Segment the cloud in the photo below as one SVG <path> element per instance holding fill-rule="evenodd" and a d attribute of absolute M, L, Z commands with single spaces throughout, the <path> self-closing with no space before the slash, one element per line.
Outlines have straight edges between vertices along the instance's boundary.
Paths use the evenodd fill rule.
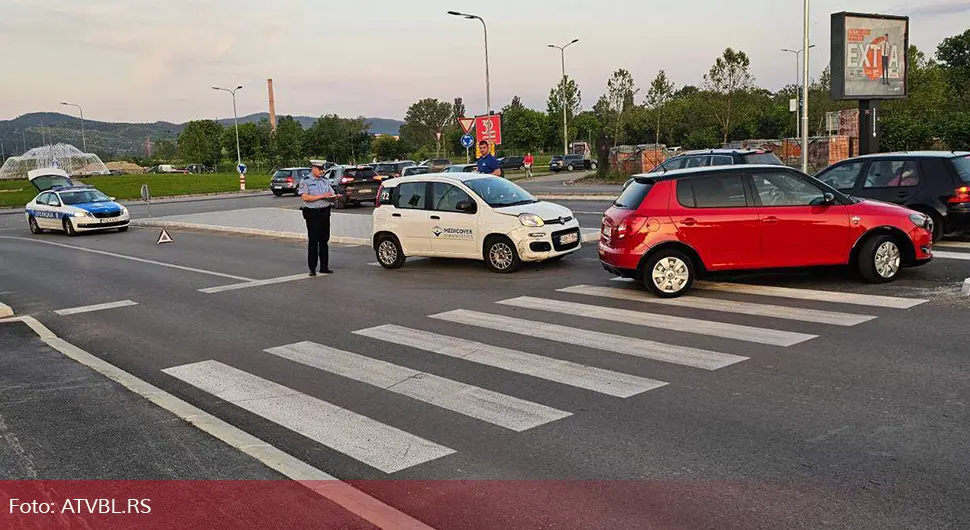
<path fill-rule="evenodd" d="M 970 11 L 970 0 L 963 0 L 963 1 L 940 3 L 928 4 L 911 8 L 903 8 L 902 10 L 906 12 L 911 16 L 930 16 L 956 14 Z"/>

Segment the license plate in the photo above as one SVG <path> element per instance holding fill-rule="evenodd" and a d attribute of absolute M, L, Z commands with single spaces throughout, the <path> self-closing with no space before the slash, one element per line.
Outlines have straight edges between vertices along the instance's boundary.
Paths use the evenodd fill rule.
<path fill-rule="evenodd" d="M 603 226 L 601 230 L 602 235 L 608 237 L 606 238 L 610 237 L 611 233 L 611 228 L 608 226 Z"/>
<path fill-rule="evenodd" d="M 361 189 L 357 190 L 359 194 L 369 193 L 372 192 L 372 189 Z"/>
<path fill-rule="evenodd" d="M 282 186 L 273 186 L 273 189 L 282 189 Z"/>
<path fill-rule="evenodd" d="M 111 221 L 108 219 L 100 219 L 100 223 L 103 224 L 104 224 Z"/>
<path fill-rule="evenodd" d="M 562 245 L 570 244 L 574 243 L 578 241 L 578 234 L 574 233 L 570 233 L 572 234 L 567 234 L 560 236 L 559 241 Z"/>

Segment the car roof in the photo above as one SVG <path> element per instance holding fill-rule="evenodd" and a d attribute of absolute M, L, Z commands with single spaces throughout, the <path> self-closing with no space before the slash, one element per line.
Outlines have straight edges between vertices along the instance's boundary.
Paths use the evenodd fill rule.
<path fill-rule="evenodd" d="M 489 175 L 477 173 L 462 173 L 455 172 L 451 173 L 429 173 L 412 176 L 401 177 L 385 181 L 385 185 L 390 184 L 394 186 L 405 183 L 425 181 L 432 179 L 443 181 L 462 182 L 462 183 L 473 180 L 492 177 L 493 178 L 500 178 L 493 175 Z"/>
<path fill-rule="evenodd" d="M 929 158 L 951 158 L 965 156 L 970 156 L 970 152 L 962 151 L 934 151 L 927 150 L 923 151 L 907 151 L 883 153 L 875 153 L 853 157 L 846 160 L 869 159 L 874 159 L 896 157 L 904 156 L 908 157 Z"/>
<path fill-rule="evenodd" d="M 88 186 L 80 184 L 76 184 L 68 187 L 56 187 L 52 188 L 46 191 L 57 193 L 77 191 L 88 190 L 96 189 L 92 186 Z"/>
<path fill-rule="evenodd" d="M 686 168 L 682 169 L 671 170 L 664 172 L 660 171 L 651 173 L 644 173 L 631 175 L 631 178 L 645 178 L 658 181 L 675 179 L 681 177 L 689 176 L 702 173 L 713 174 L 751 171 L 753 169 L 763 169 L 776 170 L 780 168 L 792 169 L 787 166 L 783 166 L 768 164 L 745 164 L 743 165 L 713 166 Z"/>
<path fill-rule="evenodd" d="M 677 157 L 684 156 L 711 154 L 738 154 L 742 155 L 749 154 L 761 154 L 769 152 L 762 149 L 738 149 L 716 148 L 714 149 L 706 149 L 677 152 Z"/>
<path fill-rule="evenodd" d="M 294 170 L 311 169 L 308 167 L 288 167 L 286 168 L 278 168 L 277 171 L 290 171 Z"/>

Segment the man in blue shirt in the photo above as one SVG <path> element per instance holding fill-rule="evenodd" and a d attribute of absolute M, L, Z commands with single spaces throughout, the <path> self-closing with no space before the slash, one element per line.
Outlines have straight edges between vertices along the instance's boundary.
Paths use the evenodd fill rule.
<path fill-rule="evenodd" d="M 489 174 L 498 176 L 502 175 L 499 163 L 495 156 L 490 153 L 489 144 L 486 140 L 482 140 L 479 144 L 479 152 L 484 153 L 477 161 L 477 165 L 478 173 L 483 174 Z"/>
<path fill-rule="evenodd" d="M 328 180 L 324 178 L 325 162 L 318 160 L 311 160 L 312 176 L 301 180 L 297 191 L 305 203 L 301 209 L 306 222 L 309 243 L 308 248 L 308 256 L 309 276 L 317 276 L 316 268 L 319 257 L 320 273 L 331 275 L 333 271 L 329 269 L 329 253 L 328 244 L 330 237 L 330 212 L 333 201 L 336 195 Z"/>

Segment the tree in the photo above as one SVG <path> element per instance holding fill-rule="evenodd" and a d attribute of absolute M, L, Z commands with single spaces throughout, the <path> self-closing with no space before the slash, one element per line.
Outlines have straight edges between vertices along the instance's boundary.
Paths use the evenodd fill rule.
<path fill-rule="evenodd" d="M 514 96 L 509 105 L 503 108 L 502 112 L 503 126 L 503 149 L 507 152 L 523 153 L 539 149 L 544 144 L 544 134 L 546 130 L 546 114 L 525 107 L 518 96 Z"/>
<path fill-rule="evenodd" d="M 655 113 L 656 130 L 656 143 L 660 144 L 661 121 L 664 108 L 672 98 L 674 93 L 674 84 L 668 79 L 664 70 L 660 70 L 652 82 L 646 96 L 645 105 Z"/>
<path fill-rule="evenodd" d="M 244 161 L 250 161 L 265 160 L 269 150 L 269 128 L 267 123 L 265 129 L 256 123 L 244 123 L 238 125 L 240 158 Z M 236 139 L 235 126 L 224 128 L 221 140 L 223 149 L 234 158 L 236 153 Z"/>
<path fill-rule="evenodd" d="M 629 112 L 634 105 L 634 96 L 640 91 L 635 88 L 634 82 L 631 74 L 626 69 L 621 69 L 614 71 L 607 83 L 607 96 L 612 114 L 612 123 L 614 147 L 617 145 L 624 122 Z"/>
<path fill-rule="evenodd" d="M 575 81 L 567 76 L 560 81 L 550 92 L 547 104 L 548 127 L 547 146 L 552 148 L 562 141 L 562 119 L 564 106 L 566 110 L 567 120 L 571 122 L 573 117 L 581 110 L 582 93 Z M 568 130 L 567 137 L 574 137 Z M 575 126 L 570 124 L 572 130 Z"/>
<path fill-rule="evenodd" d="M 450 104 L 433 98 L 427 98 L 414 103 L 409 107 L 405 116 L 405 122 L 401 132 L 402 137 L 407 137 L 406 143 L 418 149 L 434 143 L 437 155 L 440 151 L 440 136 L 453 120 L 454 107 Z"/>
<path fill-rule="evenodd" d="M 714 101 L 714 115 L 722 129 L 723 143 L 727 142 L 731 131 L 733 114 L 736 109 L 734 105 L 739 92 L 748 91 L 752 86 L 755 80 L 750 72 L 750 60 L 743 51 L 736 51 L 729 47 L 725 49 L 721 57 L 718 57 L 708 74 L 704 76 L 705 89 L 712 93 Z"/>
<path fill-rule="evenodd" d="M 154 158 L 158 160 L 171 161 L 175 159 L 178 155 L 176 142 L 170 139 L 160 139 L 154 143 L 153 150 Z"/>
<path fill-rule="evenodd" d="M 311 157 L 321 157 L 334 162 L 353 163 L 370 153 L 371 149 L 372 136 L 369 132 L 370 123 L 363 117 L 349 119 L 334 114 L 321 116 L 304 135 L 304 152 Z"/>
<path fill-rule="evenodd" d="M 276 131 L 272 137 L 272 151 L 274 155 L 273 163 L 278 167 L 281 167 L 299 163 L 303 158 L 303 145 L 304 131 L 302 125 L 291 116 L 287 115 L 279 119 Z"/>
<path fill-rule="evenodd" d="M 962 34 L 945 38 L 937 48 L 937 59 L 942 63 L 951 87 L 958 98 L 962 99 L 964 103 L 970 102 L 970 28 Z"/>
<path fill-rule="evenodd" d="M 399 140 L 392 136 L 388 135 L 381 135 L 373 141 L 372 148 L 378 160 L 398 160 L 406 155 L 403 144 Z"/>
<path fill-rule="evenodd" d="M 213 120 L 197 120 L 187 123 L 179 138 L 178 147 L 180 160 L 195 163 L 207 163 L 212 162 L 215 167 L 222 158 L 222 149 L 220 143 L 223 127 Z"/>

